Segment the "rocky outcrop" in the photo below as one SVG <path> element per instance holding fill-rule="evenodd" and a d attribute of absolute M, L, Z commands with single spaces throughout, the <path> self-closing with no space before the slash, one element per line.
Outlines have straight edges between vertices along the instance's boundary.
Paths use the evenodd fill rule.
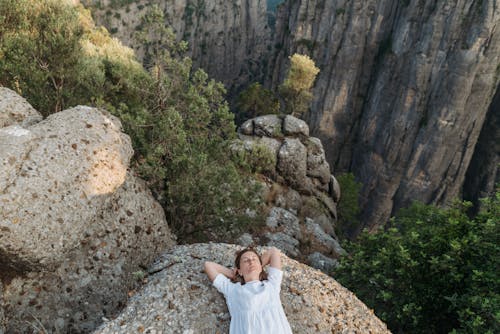
<path fill-rule="evenodd" d="M 222 81 L 230 92 L 237 90 L 242 84 L 257 81 L 263 77 L 263 71 L 260 60 L 267 58 L 270 31 L 267 25 L 266 6 L 266 0 L 239 0 L 227 1 L 223 0 L 209 1 L 187 0 L 176 0 L 174 1 L 157 1 L 158 6 L 163 10 L 166 20 L 165 24 L 173 28 L 178 40 L 186 40 L 189 44 L 189 54 L 196 68 L 203 68 L 209 75 L 217 80 Z M 107 0 L 89 1 L 80 1 L 93 8 L 92 13 L 97 24 L 104 25 L 116 37 L 129 46 L 139 51 L 139 57 L 143 55 L 142 47 L 135 38 L 135 33 L 141 22 L 141 18 L 152 4 L 149 0 L 142 0 L 131 2 L 125 2 L 121 5 L 115 1 Z"/>
<path fill-rule="evenodd" d="M 500 8 L 492 1 L 468 1 L 451 2 L 442 0 L 408 1 L 387 0 L 347 1 L 302 0 L 285 2 L 278 15 L 275 44 L 282 45 L 271 62 L 270 80 L 275 87 L 281 81 L 285 73 L 287 57 L 295 52 L 310 54 L 321 70 L 315 82 L 314 94 L 315 98 L 308 122 L 314 135 L 322 140 L 329 162 L 336 170 L 351 170 L 363 184 L 362 195 L 363 220 L 370 228 L 382 223 L 398 209 L 416 199 L 428 203 L 444 204 L 460 194 L 465 175 L 489 106 L 499 82 L 498 67 L 500 60 L 500 31 L 497 26 L 500 18 Z"/>
<path fill-rule="evenodd" d="M 34 124 L 42 120 L 42 117 L 28 102 L 13 91 L 7 88 L 0 87 L 0 96 L 2 97 L 0 101 L 0 128 L 6 127 L 12 125 L 17 124 L 22 127 L 26 127 Z"/>
<path fill-rule="evenodd" d="M 223 244 L 195 244 L 186 246 L 176 246 L 162 256 L 149 270 L 148 284 L 130 299 L 124 311 L 115 319 L 104 324 L 93 333 L 96 334 L 144 332 L 144 333 L 228 333 L 230 319 L 223 296 L 212 286 L 202 268 L 204 261 L 214 261 L 231 267 L 238 246 Z M 360 301 L 350 292 L 330 277 L 314 269 L 283 256 L 283 264 L 284 278 L 281 290 L 282 303 L 286 314 L 294 333 L 389 333 L 385 325 Z"/>
<path fill-rule="evenodd" d="M 267 178 L 262 183 L 264 190 L 263 197 L 268 207 L 265 234 L 253 236 L 252 243 L 273 245 L 281 249 L 288 255 L 307 262 L 311 253 L 318 252 L 332 261 L 344 253 L 336 237 L 335 228 L 337 215 L 336 204 L 340 198 L 340 190 L 327 162 L 321 141 L 313 137 L 309 137 L 309 128 L 305 122 L 292 116 L 267 115 L 251 119 L 242 124 L 239 130 L 239 139 L 232 144 L 233 155 L 254 157 L 249 159 L 259 165 L 262 172 Z M 314 260 L 311 264 L 320 262 Z M 320 268 L 327 268 L 322 264 Z"/>
<path fill-rule="evenodd" d="M 159 252 L 174 244 L 174 238 L 170 232 L 161 206 L 155 201 L 143 181 L 137 178 L 128 169 L 132 151 L 129 137 L 122 133 L 120 121 L 108 113 L 97 109 L 79 106 L 50 116 L 46 119 L 30 126 L 21 127 L 24 121 L 0 129 L 0 255 L 0 277 L 3 282 L 3 307 L 7 333 L 30 332 L 43 326 L 47 331 L 81 333 L 93 329 L 103 316 L 110 316 L 126 299 L 128 290 L 136 284 L 134 273 L 148 265 Z M 11 99 L 12 91 L 0 96 L 0 106 L 5 105 L 5 99 Z M 24 101 L 19 105 L 22 110 L 28 104 Z"/>

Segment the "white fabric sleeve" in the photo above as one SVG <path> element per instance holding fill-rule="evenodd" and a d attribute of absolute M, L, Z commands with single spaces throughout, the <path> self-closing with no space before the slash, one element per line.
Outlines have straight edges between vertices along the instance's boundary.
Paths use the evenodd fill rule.
<path fill-rule="evenodd" d="M 227 296 L 229 292 L 232 284 L 230 280 L 224 275 L 220 273 L 216 276 L 216 277 L 213 282 L 213 285 L 217 290 Z"/>
<path fill-rule="evenodd" d="M 274 287 L 278 289 L 279 292 L 281 284 L 282 281 L 283 273 L 282 271 L 278 269 L 273 267 L 269 267 L 268 270 L 268 280 Z"/>

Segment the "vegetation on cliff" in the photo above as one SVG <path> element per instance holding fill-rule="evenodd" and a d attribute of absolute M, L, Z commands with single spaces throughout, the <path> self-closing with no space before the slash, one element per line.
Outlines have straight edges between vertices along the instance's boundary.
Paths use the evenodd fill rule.
<path fill-rule="evenodd" d="M 497 273 L 500 263 L 500 191 L 495 197 L 483 200 L 482 210 L 474 219 L 465 215 L 470 202 L 458 203 L 450 208 L 442 209 L 417 203 L 402 211 L 392 220 L 391 227 L 374 234 L 363 233 L 357 242 L 349 245 L 348 250 L 351 255 L 341 260 L 341 266 L 335 273 L 335 277 L 375 311 L 378 316 L 386 322 L 394 333 L 498 333 L 500 329 L 500 280 Z"/>
<path fill-rule="evenodd" d="M 145 69 L 136 60 L 133 52 L 111 37 L 105 29 L 95 27 L 89 12 L 82 7 L 54 0 L 0 0 L 0 84 L 17 91 L 45 116 L 79 104 L 103 107 L 119 117 L 126 131 L 132 138 L 135 151 L 135 164 L 141 176 L 146 180 L 166 211 L 170 225 L 181 240 L 197 237 L 202 238 L 238 230 L 249 219 L 241 212 L 257 204 L 251 200 L 254 188 L 246 184 L 248 178 L 242 176 L 236 164 L 230 160 L 227 147 L 235 132 L 233 117 L 224 98 L 224 87 L 207 76 L 202 70 L 192 71 L 190 59 L 183 56 L 185 44 L 175 42 L 173 33 L 163 26 L 163 12 L 154 6 L 143 20 L 141 36 L 148 47 L 148 57 Z"/>

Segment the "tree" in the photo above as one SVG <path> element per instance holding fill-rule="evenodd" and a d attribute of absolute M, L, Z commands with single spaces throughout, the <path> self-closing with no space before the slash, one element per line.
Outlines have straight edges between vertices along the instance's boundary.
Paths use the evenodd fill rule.
<path fill-rule="evenodd" d="M 0 8 L 0 84 L 15 90 L 26 98 L 44 116 L 78 104 L 107 103 L 109 97 L 114 96 L 113 83 L 126 82 L 131 86 L 132 81 L 138 78 L 144 79 L 144 71 L 135 60 L 131 50 L 112 40 L 105 30 L 95 28 L 89 12 L 82 7 L 54 0 L 1 0 Z M 114 78 L 108 78 L 110 68 L 114 68 Z M 116 71 L 119 66 L 122 70 Z M 143 86 L 137 83 L 137 87 Z"/>
<path fill-rule="evenodd" d="M 207 74 L 201 69 L 192 71 L 191 60 L 183 55 L 187 45 L 183 42 L 176 42 L 172 30 L 164 27 L 163 13 L 159 7 L 153 5 L 143 19 L 142 29 L 139 33 L 146 48 L 146 65 L 152 79 L 145 101 L 148 101 L 148 113 L 143 114 L 135 123 L 139 141 L 143 143 L 139 150 L 140 154 L 138 167 L 141 174 L 148 182 L 167 212 L 170 225 L 180 239 L 193 241 L 208 237 L 227 236 L 238 232 L 249 219 L 244 213 L 246 208 L 253 208 L 258 204 L 251 199 L 256 197 L 256 188 L 250 184 L 247 176 L 241 175 L 236 165 L 230 158 L 228 146 L 235 137 L 234 115 L 229 112 L 228 105 L 224 98 L 225 90 L 222 84 L 209 79 Z"/>
<path fill-rule="evenodd" d="M 377 315 L 387 323 L 394 333 L 498 333 L 500 329 L 500 280 L 498 276 L 498 270 L 500 263 L 500 191 L 495 198 L 484 200 L 485 205 L 479 215 L 471 219 L 464 213 L 471 204 L 467 202 L 459 203 L 448 209 L 440 209 L 433 206 L 415 203 L 409 209 L 401 210 L 389 229 L 373 234 L 363 233 L 357 243 L 351 243 L 348 248 L 350 256 L 342 259 L 340 268 L 335 272 L 336 278 L 353 292 L 370 307 L 374 308 Z"/>
<path fill-rule="evenodd" d="M 258 83 L 253 83 L 239 95 L 237 103 L 238 114 L 241 119 L 250 119 L 261 115 L 274 114 L 279 114 L 280 110 L 280 104 L 278 99 L 271 91 L 264 88 Z"/>
<path fill-rule="evenodd" d="M 299 116 L 306 112 L 313 97 L 311 90 L 316 77 L 320 70 L 315 65 L 314 61 L 306 55 L 294 54 L 290 59 L 291 64 L 286 78 L 280 88 L 280 93 L 285 102 L 285 113 Z"/>
<path fill-rule="evenodd" d="M 337 224 L 339 231 L 339 235 L 345 236 L 358 227 L 360 223 L 358 216 L 360 212 L 358 201 L 359 193 L 363 184 L 355 180 L 355 176 L 351 173 L 340 174 L 337 178 L 342 192 L 343 193 L 337 206 L 338 218 Z"/>

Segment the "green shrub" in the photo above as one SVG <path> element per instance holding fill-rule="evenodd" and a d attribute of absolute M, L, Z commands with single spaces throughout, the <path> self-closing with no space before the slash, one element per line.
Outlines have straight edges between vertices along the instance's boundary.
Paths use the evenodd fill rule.
<path fill-rule="evenodd" d="M 345 236 L 349 234 L 349 232 L 355 231 L 359 226 L 360 222 L 358 216 L 360 212 L 358 201 L 359 193 L 361 189 L 362 185 L 361 183 L 356 181 L 353 173 L 346 173 L 344 174 L 340 174 L 337 178 L 341 191 L 341 197 L 337 207 L 338 220 L 337 225 L 337 232 L 339 236 Z"/>
<path fill-rule="evenodd" d="M 223 85 L 210 79 L 202 70 L 192 71 L 190 58 L 184 56 L 187 47 L 185 42 L 176 43 L 171 29 L 165 28 L 162 11 L 156 6 L 151 8 L 143 19 L 138 32 L 144 43 L 146 52 L 146 70 L 137 62 L 132 50 L 120 44 L 103 28 L 96 28 L 87 10 L 54 0 L 1 0 L 0 8 L 0 84 L 17 91 L 45 116 L 79 104 L 103 107 L 121 119 L 124 129 L 132 139 L 135 155 L 132 164 L 146 181 L 166 211 L 170 225 L 181 241 L 192 240 L 192 236 L 207 237 L 232 235 L 249 225 L 245 211 L 258 205 L 256 187 L 247 175 L 242 175 L 230 157 L 228 145 L 235 136 L 235 124 L 224 97 L 225 91 Z"/>
<path fill-rule="evenodd" d="M 466 202 L 457 204 L 447 209 L 440 209 L 433 206 L 415 203 L 409 209 L 401 210 L 388 229 L 374 234 L 363 233 L 357 243 L 350 243 L 348 249 L 350 256 L 342 259 L 340 268 L 335 273 L 337 279 L 350 289 L 385 321 L 394 333 L 498 333 L 500 329 L 500 281 L 498 273 L 500 258 L 499 248 L 500 244 L 500 192 L 495 197 L 484 201 L 483 210 L 475 217 L 471 219 L 465 213 L 470 204 Z"/>

